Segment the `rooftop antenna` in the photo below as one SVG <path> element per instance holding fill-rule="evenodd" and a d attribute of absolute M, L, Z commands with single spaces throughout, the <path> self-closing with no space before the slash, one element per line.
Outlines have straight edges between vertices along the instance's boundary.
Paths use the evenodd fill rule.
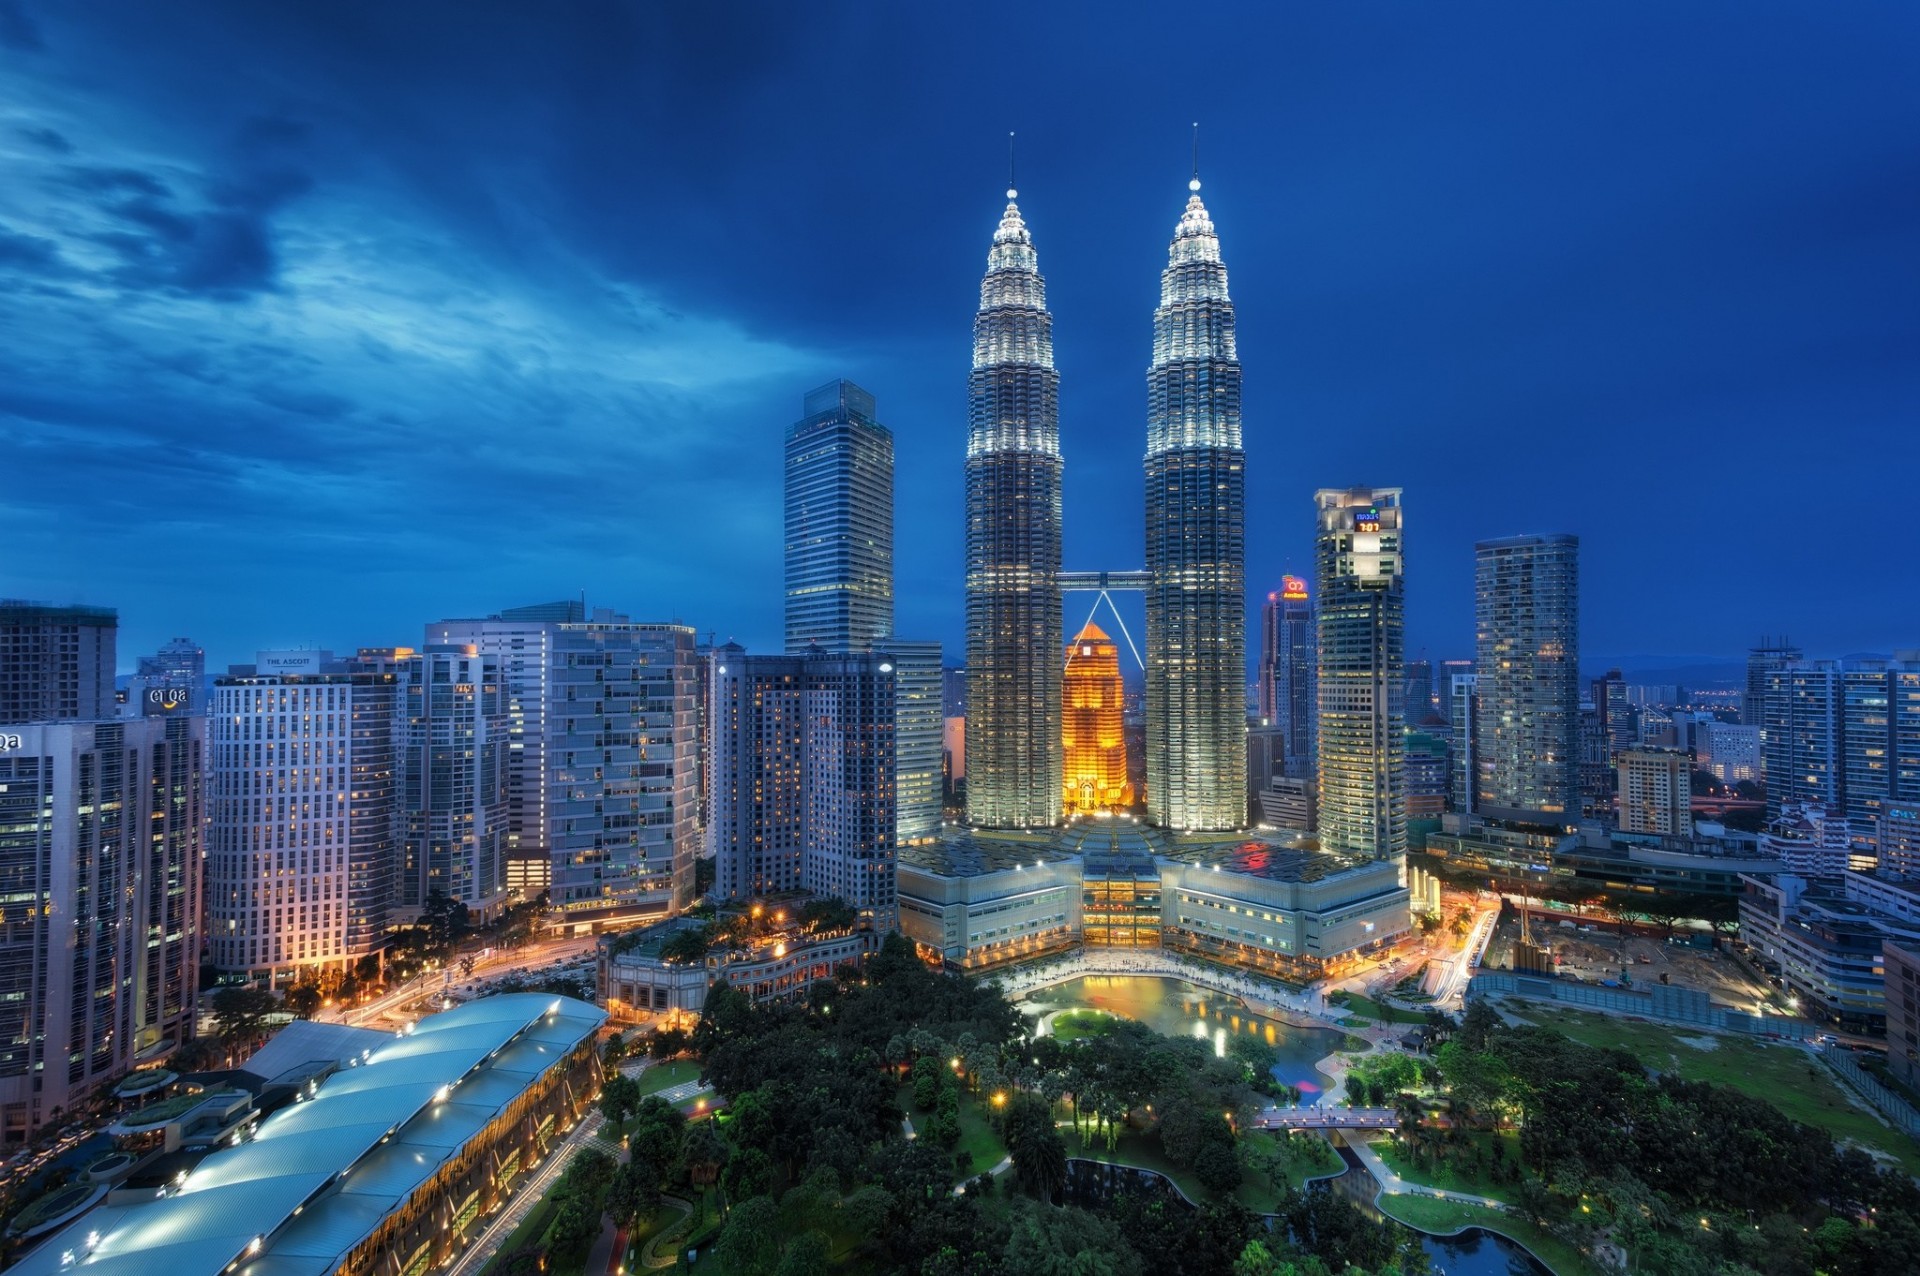
<path fill-rule="evenodd" d="M 1008 149 L 1009 175 L 1007 198 L 1011 201 L 1018 197 L 1015 179 L 1015 133 L 1011 130 L 1008 135 L 1009 143 Z"/>
<path fill-rule="evenodd" d="M 1189 185 L 1189 190 L 1196 193 L 1202 188 L 1198 174 L 1198 123 L 1194 122 L 1192 126 L 1193 130 L 1192 145 L 1192 175 Z"/>

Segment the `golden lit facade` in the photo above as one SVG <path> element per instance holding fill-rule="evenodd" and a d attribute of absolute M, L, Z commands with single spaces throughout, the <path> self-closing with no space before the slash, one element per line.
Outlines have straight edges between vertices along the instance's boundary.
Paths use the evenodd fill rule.
<path fill-rule="evenodd" d="M 1064 808 L 1068 815 L 1124 810 L 1134 801 L 1127 775 L 1123 720 L 1123 687 L 1117 647 L 1097 625 L 1089 622 L 1066 649 L 1063 680 L 1062 747 L 1065 773 Z"/>

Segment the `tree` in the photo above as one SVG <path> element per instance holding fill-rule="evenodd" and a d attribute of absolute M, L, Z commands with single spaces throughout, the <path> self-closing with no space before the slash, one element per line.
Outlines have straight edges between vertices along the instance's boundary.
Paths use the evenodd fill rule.
<path fill-rule="evenodd" d="M 774 1162 L 766 1153 L 757 1148 L 735 1148 L 729 1157 L 721 1174 L 721 1187 L 731 1203 L 763 1195 L 771 1190 L 775 1174 Z"/>
<path fill-rule="evenodd" d="M 670 964 L 691 964 L 703 961 L 715 940 L 716 928 L 710 925 L 701 925 L 687 928 L 674 934 L 663 943 L 659 952 L 660 961 Z"/>
<path fill-rule="evenodd" d="M 646 1159 L 659 1168 L 670 1165 L 683 1144 L 686 1118 L 672 1105 L 654 1094 L 640 1099 L 636 1107 L 629 1133 L 629 1146 L 634 1157 Z"/>
<path fill-rule="evenodd" d="M 677 1027 L 663 1027 L 654 1033 L 649 1042 L 649 1053 L 657 1059 L 668 1059 L 683 1052 L 688 1048 L 689 1038 L 686 1031 Z"/>
<path fill-rule="evenodd" d="M 681 1159 L 694 1185 L 705 1186 L 714 1183 L 721 1167 L 727 1160 L 728 1149 L 710 1119 L 692 1123 L 687 1130 L 681 1145 Z"/>
<path fill-rule="evenodd" d="M 826 1276 L 830 1269 L 830 1246 L 826 1237 L 818 1230 L 808 1230 L 795 1237 L 788 1245 L 775 1270 L 774 1276 Z"/>
<path fill-rule="evenodd" d="M 291 1013 L 301 1018 L 310 1018 L 320 1007 L 323 998 L 320 989 L 312 983 L 302 983 L 289 988 L 284 997 L 285 1008 Z"/>
<path fill-rule="evenodd" d="M 1194 1173 L 1203 1186 L 1214 1193 L 1224 1196 L 1234 1191 L 1242 1182 L 1242 1171 L 1233 1144 L 1210 1140 L 1201 1149 L 1194 1159 Z"/>
<path fill-rule="evenodd" d="M 605 1201 L 605 1211 L 620 1228 L 631 1228 L 641 1215 L 657 1207 L 660 1200 L 659 1182 L 661 1175 L 655 1162 L 635 1156 L 615 1170 Z"/>
<path fill-rule="evenodd" d="M 213 1016 L 223 1038 L 232 1041 L 258 1036 L 267 1017 L 281 1009 L 280 1001 L 271 992 L 252 986 L 224 987 L 214 994 L 212 1001 Z"/>
<path fill-rule="evenodd" d="M 1022 1189 L 1043 1200 L 1050 1200 L 1066 1183 L 1067 1161 L 1065 1144 L 1054 1125 L 1050 1105 L 1023 1094 L 1014 1101 L 1006 1119 L 1006 1139 L 1016 1178 Z"/>
<path fill-rule="evenodd" d="M 624 1124 L 627 1117 L 638 1105 L 640 1098 L 638 1081 L 617 1073 L 604 1083 L 599 1106 L 608 1123 L 617 1128 Z"/>
<path fill-rule="evenodd" d="M 1255 1239 L 1248 1242 L 1233 1266 L 1232 1276 L 1282 1276 L 1284 1269 L 1281 1260 L 1275 1257 L 1264 1241 Z"/>
<path fill-rule="evenodd" d="M 773 1276 L 780 1254 L 777 1223 L 777 1210 L 772 1200 L 764 1195 L 755 1195 L 739 1202 L 732 1210 L 716 1246 L 723 1269 L 733 1276 Z"/>

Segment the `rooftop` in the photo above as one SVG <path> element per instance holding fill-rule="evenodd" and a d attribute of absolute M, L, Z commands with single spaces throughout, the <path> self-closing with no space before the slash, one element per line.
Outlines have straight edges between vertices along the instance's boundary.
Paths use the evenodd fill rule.
<path fill-rule="evenodd" d="M 106 1207 L 86 1215 L 31 1253 L 16 1270 L 23 1276 L 48 1276 L 72 1270 L 92 1276 L 216 1276 L 243 1259 L 236 1276 L 325 1276 L 504 1107 L 604 1022 L 606 1013 L 588 1004 L 546 993 L 489 996 L 429 1018 L 363 1052 L 357 1063 L 331 1075 L 310 1099 L 286 1108 L 263 1123 L 251 1141 L 205 1158 L 173 1193 L 154 1202 Z"/>
<path fill-rule="evenodd" d="M 1166 857 L 1177 862 L 1286 883 L 1315 883 L 1360 866 L 1364 861 L 1328 852 L 1307 849 L 1258 836 L 1220 834 L 1184 836 Z"/>
<path fill-rule="evenodd" d="M 943 876 L 967 878 L 1014 870 L 1025 866 L 1064 861 L 1073 856 L 1060 848 L 1058 834 L 1051 830 L 1029 834 L 1019 832 L 947 829 L 937 843 L 899 848 L 898 864 Z"/>

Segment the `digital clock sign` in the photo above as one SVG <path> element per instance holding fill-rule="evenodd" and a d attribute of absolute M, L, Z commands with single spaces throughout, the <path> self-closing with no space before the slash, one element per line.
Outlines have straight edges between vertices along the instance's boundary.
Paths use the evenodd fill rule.
<path fill-rule="evenodd" d="M 1356 512 L 1354 525 L 1357 532 L 1376 533 L 1380 531 L 1381 521 L 1377 508 Z"/>

